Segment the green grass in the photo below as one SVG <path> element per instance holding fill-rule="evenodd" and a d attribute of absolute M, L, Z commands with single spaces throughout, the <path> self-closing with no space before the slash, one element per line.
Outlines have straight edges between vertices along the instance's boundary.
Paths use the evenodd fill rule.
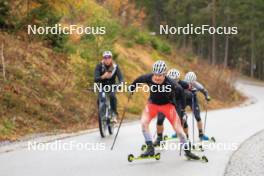
<path fill-rule="evenodd" d="M 4 119 L 4 120 L 0 125 L 0 135 L 10 135 L 13 131 L 14 127 L 15 129 L 15 124 L 9 119 Z"/>

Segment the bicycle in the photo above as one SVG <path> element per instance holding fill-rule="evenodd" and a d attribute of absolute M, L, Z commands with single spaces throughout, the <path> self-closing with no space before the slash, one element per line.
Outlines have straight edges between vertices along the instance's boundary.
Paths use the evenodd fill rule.
<path fill-rule="evenodd" d="M 109 93 L 103 92 L 102 91 L 102 96 L 101 100 L 99 100 L 98 116 L 99 128 L 100 134 L 103 139 L 106 135 L 106 132 L 108 128 L 108 132 L 111 136 L 114 132 L 114 128 L 115 124 L 113 121 L 113 111 L 111 107 Z"/>

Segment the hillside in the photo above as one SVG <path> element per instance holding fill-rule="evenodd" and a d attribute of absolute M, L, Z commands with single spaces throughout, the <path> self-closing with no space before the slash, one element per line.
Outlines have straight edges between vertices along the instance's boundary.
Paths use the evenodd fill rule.
<path fill-rule="evenodd" d="M 184 50 L 179 50 L 164 39 L 150 35 L 148 30 L 144 28 L 140 28 L 117 21 L 119 20 L 108 6 L 99 4 L 91 0 L 74 2 L 69 0 L 65 2 L 63 6 L 50 3 L 49 5 L 54 8 L 54 12 L 63 11 L 62 16 L 59 22 L 66 26 L 74 22 L 79 25 L 94 25 L 105 24 L 110 30 L 105 36 L 85 35 L 87 36 L 71 35 L 68 40 L 60 45 L 47 44 L 47 38 L 39 37 L 34 37 L 28 39 L 23 28 L 16 31 L 11 32 L 5 29 L 4 32 L 0 32 L 0 40 L 4 47 L 3 53 L 5 60 L 6 80 L 2 79 L 4 75 L 0 74 L 0 140 L 16 140 L 23 136 L 30 134 L 48 132 L 75 131 L 97 127 L 96 94 L 86 91 L 93 81 L 93 71 L 95 66 L 100 60 L 102 51 L 108 49 L 113 50 L 115 62 L 119 64 L 125 76 L 125 81 L 130 82 L 138 76 L 151 71 L 151 66 L 154 61 L 158 59 L 162 59 L 166 60 L 169 66 L 178 68 L 183 74 L 190 70 L 197 72 L 199 81 L 204 84 L 209 91 L 213 99 L 209 106 L 210 109 L 217 108 L 229 107 L 237 104 L 244 99 L 234 88 L 232 84 L 235 78 L 235 74 L 233 71 L 212 66 L 205 61 L 200 60 L 195 56 Z M 134 95 L 128 110 L 128 119 L 138 119 L 141 111 L 146 101 L 147 94 L 138 93 Z M 127 95 L 119 93 L 119 111 L 121 112 L 126 104 L 126 99 Z M 1 63 L 1 72 L 4 66 Z M 73 3 L 70 7 L 66 6 Z"/>

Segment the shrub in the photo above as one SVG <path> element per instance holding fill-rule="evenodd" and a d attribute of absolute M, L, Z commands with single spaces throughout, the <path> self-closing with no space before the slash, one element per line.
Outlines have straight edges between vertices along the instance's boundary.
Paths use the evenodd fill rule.
<path fill-rule="evenodd" d="M 165 43 L 164 44 L 163 42 L 159 48 L 162 53 L 167 54 L 171 54 L 171 50 L 170 46 Z"/>
<path fill-rule="evenodd" d="M 132 48 L 134 44 L 133 41 L 129 41 L 131 40 L 127 41 L 126 40 L 125 46 L 128 48 Z"/>
<path fill-rule="evenodd" d="M 36 8 L 35 8 L 30 12 L 28 17 L 27 18 L 24 23 L 28 23 L 33 24 L 37 26 L 46 27 L 51 27 L 58 23 L 60 23 L 59 22 L 61 18 L 60 14 L 53 9 L 46 1 L 41 1 L 40 6 Z M 64 47 L 67 42 L 69 38 L 69 36 L 65 34 L 61 33 L 62 34 L 49 34 L 41 35 L 40 38 L 41 38 L 48 41 L 49 44 L 53 47 L 55 51 L 63 52 L 64 51 Z"/>
<path fill-rule="evenodd" d="M 134 36 L 138 36 L 139 32 L 140 32 L 138 28 L 130 26 L 130 27 L 123 29 L 122 36 L 128 39 L 132 39 L 136 37 Z"/>
<path fill-rule="evenodd" d="M 159 47 L 158 39 L 157 41 L 157 39 L 153 37 L 150 41 L 152 48 L 156 49 L 157 51 Z"/>
<path fill-rule="evenodd" d="M 7 25 L 8 21 L 7 23 L 7 18 L 9 15 L 9 6 L 8 1 L 4 0 L 1 0 L 0 3 L 0 28 L 3 28 Z"/>
<path fill-rule="evenodd" d="M 147 40 L 147 37 L 143 34 L 141 34 L 137 36 L 135 40 L 136 43 L 139 44 L 143 45 L 146 44 Z"/>

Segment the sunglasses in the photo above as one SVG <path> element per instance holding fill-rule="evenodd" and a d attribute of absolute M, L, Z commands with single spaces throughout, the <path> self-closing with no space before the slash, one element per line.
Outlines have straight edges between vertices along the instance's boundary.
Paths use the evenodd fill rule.
<path fill-rule="evenodd" d="M 113 57 L 109 56 L 104 56 L 104 59 L 111 59 Z"/>

